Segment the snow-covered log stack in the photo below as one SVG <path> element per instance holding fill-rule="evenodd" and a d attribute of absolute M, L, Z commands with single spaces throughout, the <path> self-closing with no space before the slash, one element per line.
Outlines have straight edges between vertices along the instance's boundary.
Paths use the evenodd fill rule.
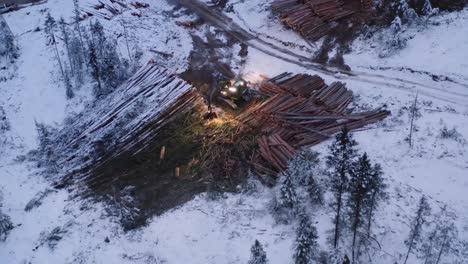
<path fill-rule="evenodd" d="M 140 70 L 117 90 L 103 99 L 96 102 L 76 117 L 60 131 L 54 140 L 57 145 L 54 150 L 57 162 L 64 169 L 64 173 L 72 177 L 82 174 L 91 169 L 98 166 L 107 160 L 113 159 L 123 154 L 133 155 L 145 149 L 151 141 L 156 139 L 160 130 L 177 115 L 191 109 L 201 100 L 196 90 L 190 85 L 168 70 L 162 69 L 150 62 Z"/>
<path fill-rule="evenodd" d="M 291 28 L 297 31 L 307 39 L 313 40 L 317 40 L 328 33 L 331 28 L 330 23 L 350 16 L 357 12 L 369 9 L 372 5 L 372 0 L 360 1 L 351 1 L 350 3 L 338 0 L 306 0 L 302 1 L 294 0 L 275 0 L 272 4 L 272 10 L 280 16 L 282 22 Z"/>
<path fill-rule="evenodd" d="M 348 108 L 353 98 L 352 92 L 347 89 L 343 83 L 337 82 L 327 85 L 321 77 L 304 74 L 293 75 L 289 73 L 284 73 L 260 85 L 259 91 L 269 97 L 266 101 L 256 103 L 252 105 L 238 117 L 239 121 L 249 126 L 257 126 L 266 134 L 271 136 L 259 138 L 259 153 L 252 163 L 259 174 L 270 174 L 284 170 L 288 160 L 294 156 L 296 149 L 317 144 L 326 140 L 345 126 L 349 129 L 357 129 L 379 121 L 388 116 L 390 112 L 380 109 L 359 113 L 352 113 Z"/>
<path fill-rule="evenodd" d="M 130 3 L 125 0 L 87 0 L 87 3 L 86 3 L 80 7 L 81 11 L 87 16 L 94 16 L 110 20 L 115 16 L 123 13 L 123 12 L 128 10 L 133 11 L 132 14 L 139 14 L 138 8 L 139 9 L 150 7 L 148 3 L 140 2 L 130 2 Z"/>

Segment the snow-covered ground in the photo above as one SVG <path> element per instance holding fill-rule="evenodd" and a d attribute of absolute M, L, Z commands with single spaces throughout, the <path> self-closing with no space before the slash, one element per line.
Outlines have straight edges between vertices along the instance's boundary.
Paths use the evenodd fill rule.
<path fill-rule="evenodd" d="M 72 1 L 49 0 L 46 4 L 30 7 L 4 16 L 18 39 L 21 54 L 14 79 L 0 83 L 0 104 L 5 110 L 11 129 L 3 135 L 5 144 L 0 146 L 0 211 L 10 216 L 15 227 L 4 242 L 0 242 L 0 263 L 246 263 L 250 254 L 249 250 L 255 238 L 264 244 L 270 263 L 291 263 L 294 225 L 276 225 L 266 207 L 272 195 L 272 190 L 260 186 L 254 193 L 229 194 L 214 201 L 203 194 L 186 204 L 152 220 L 147 227 L 124 233 L 116 219 L 107 216 L 103 205 L 70 198 L 65 190 L 50 192 L 40 206 L 27 212 L 23 208 L 37 193 L 50 188 L 51 183 L 44 179 L 36 165 L 16 158 L 37 147 L 35 121 L 59 126 L 66 116 L 82 109 L 90 99 L 90 87 L 84 86 L 75 99 L 67 101 L 52 52 L 45 44 L 43 32 L 33 32 L 36 27 L 43 24 L 47 7 L 53 16 L 69 18 L 72 13 Z M 359 39 L 354 43 L 352 52 L 344 58 L 354 71 L 372 75 L 365 78 L 340 77 L 357 95 L 359 107 L 378 107 L 384 105 L 394 114 L 383 122 L 355 134 L 361 150 L 368 152 L 371 159 L 382 165 L 389 186 L 390 200 L 379 209 L 375 233 L 383 249 L 374 256 L 374 263 L 392 263 L 401 261 L 401 254 L 405 253 L 404 241 L 409 231 L 407 224 L 421 195 L 427 195 L 435 209 L 446 204 L 455 215 L 460 239 L 468 242 L 468 153 L 468 73 L 467 30 L 468 10 L 432 18 L 438 23 L 430 23 L 423 29 L 409 28 L 406 33 L 411 36 L 405 49 L 388 58 L 379 58 L 379 47 L 370 40 Z M 175 25 L 174 19 L 163 16 L 173 7 L 163 1 L 152 1 L 150 9 L 142 11 L 144 15 L 142 21 L 128 14 L 122 16 L 130 25 L 130 41 L 139 45 L 145 52 L 145 58 L 162 59 L 151 50 L 172 54 L 162 65 L 184 69 L 192 46 L 188 30 Z M 297 47 L 287 47 L 301 55 L 306 55 L 310 46 L 269 16 L 264 1 L 237 1 L 234 6 L 234 13 L 227 13 L 231 17 L 242 16 L 240 27 L 262 33 L 259 37 L 278 46 L 285 45 L 279 40 L 299 43 Z M 260 74 L 271 76 L 286 71 L 316 73 L 297 64 L 272 57 L 259 50 L 250 48 L 244 73 L 250 80 L 259 80 Z M 330 227 L 330 213 L 326 208 L 316 213 L 313 219 L 319 229 L 321 249 L 326 250 L 326 232 Z M 414 147 L 410 148 L 405 140 L 409 133 L 409 109 L 419 91 L 418 99 L 421 116 L 415 119 Z M 41 237 L 57 227 L 64 227 L 67 231 L 55 246 L 41 243 Z M 102 21 L 108 31 L 120 32 L 119 20 Z M 456 128 L 459 134 L 457 138 L 441 138 L 441 130 Z M 329 141 L 313 148 L 326 156 Z M 435 80 L 426 73 L 449 77 L 453 81 Z M 467 258 L 456 261 L 452 259 L 443 259 L 444 263 L 467 263 Z M 327 83 L 341 76 L 325 75 Z M 192 19 L 180 13 L 180 21 Z M 411 80 L 414 84 L 396 79 Z M 415 258 L 408 263 L 419 263 Z M 413 70 L 400 70 L 402 66 Z"/>

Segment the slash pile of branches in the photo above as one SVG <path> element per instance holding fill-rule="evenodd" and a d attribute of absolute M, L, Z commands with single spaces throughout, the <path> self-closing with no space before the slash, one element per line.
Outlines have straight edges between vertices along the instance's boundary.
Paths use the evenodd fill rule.
<path fill-rule="evenodd" d="M 372 6 L 372 0 L 358 1 L 351 1 L 331 0 L 275 0 L 272 4 L 272 10 L 280 16 L 281 21 L 291 28 L 297 31 L 307 39 L 314 41 L 319 39 L 328 33 L 331 29 L 331 23 L 350 16 L 358 12 L 369 10 Z"/>
<path fill-rule="evenodd" d="M 353 114 L 348 108 L 353 98 L 352 92 L 347 89 L 343 83 L 337 81 L 327 86 L 322 78 L 305 74 L 292 75 L 291 73 L 284 73 L 261 84 L 259 88 L 260 92 L 268 97 L 265 101 L 254 103 L 244 112 L 238 116 L 239 121 L 247 125 L 260 127 L 265 135 L 258 140 L 259 150 L 252 163 L 259 174 L 268 175 L 274 175 L 286 168 L 289 160 L 296 154 L 296 150 L 302 147 L 315 145 L 328 139 L 335 133 L 346 127 L 351 130 L 361 128 L 365 126 L 382 120 L 391 113 L 381 109 Z"/>

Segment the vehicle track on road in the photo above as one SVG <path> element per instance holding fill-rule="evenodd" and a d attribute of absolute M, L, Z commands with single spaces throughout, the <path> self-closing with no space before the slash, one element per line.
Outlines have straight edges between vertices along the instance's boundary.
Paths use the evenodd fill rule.
<path fill-rule="evenodd" d="M 275 58 L 301 67 L 310 70 L 341 80 L 348 80 L 383 86 L 404 91 L 417 91 L 422 95 L 451 103 L 468 107 L 468 84 L 453 83 L 463 89 L 463 92 L 443 89 L 422 83 L 401 78 L 393 77 L 380 74 L 358 71 L 348 71 L 328 66 L 315 62 L 310 58 L 274 44 L 266 41 L 255 35 L 249 32 L 220 11 L 197 0 L 176 0 L 179 4 L 197 15 L 208 23 L 223 30 L 232 37 L 258 51 Z"/>

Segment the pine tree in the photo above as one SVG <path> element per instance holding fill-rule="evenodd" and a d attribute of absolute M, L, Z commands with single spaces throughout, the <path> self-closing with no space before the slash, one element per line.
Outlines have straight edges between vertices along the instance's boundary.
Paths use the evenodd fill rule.
<path fill-rule="evenodd" d="M 316 228 L 312 224 L 308 216 L 304 211 L 299 214 L 299 223 L 298 227 L 296 231 L 296 238 L 295 243 L 294 258 L 295 264 L 310 264 L 314 262 L 314 258 L 318 256 L 318 245 L 317 241 L 318 237 Z"/>
<path fill-rule="evenodd" d="M 289 174 L 295 186 L 300 189 L 303 187 L 306 192 L 309 199 L 313 206 L 314 205 L 322 204 L 322 191 L 321 187 L 314 177 L 313 172 L 314 168 L 318 165 L 319 161 L 318 157 L 318 153 L 309 151 L 302 152 L 290 161 L 287 168 L 285 173 Z M 300 198 L 306 198 L 305 196 Z"/>
<path fill-rule="evenodd" d="M 73 0 L 74 8 L 74 19 L 75 31 L 78 33 L 80 45 L 80 50 L 84 58 L 85 57 L 86 57 L 83 38 L 82 33 L 80 14 L 78 0 Z"/>
<path fill-rule="evenodd" d="M 70 53 L 69 55 L 71 59 L 71 63 L 73 63 L 73 67 L 75 79 L 77 85 L 81 85 L 83 82 L 84 77 L 83 76 L 83 67 L 85 59 L 82 52 L 81 47 L 80 41 L 76 35 L 72 33 L 70 39 Z"/>
<path fill-rule="evenodd" d="M 248 260 L 248 264 L 266 264 L 268 263 L 268 259 L 267 258 L 266 253 L 263 248 L 261 244 L 258 240 L 257 241 L 256 239 L 254 244 L 251 248 L 251 256 L 249 262 Z"/>
<path fill-rule="evenodd" d="M 93 42 L 96 47 L 100 47 L 101 48 L 97 49 L 97 54 L 100 59 L 104 57 L 103 53 L 105 50 L 106 45 L 107 41 L 106 34 L 105 35 L 104 29 L 101 23 L 97 20 L 94 23 L 90 22 L 90 26 L 91 38 Z"/>
<path fill-rule="evenodd" d="M 312 205 L 323 205 L 323 192 L 321 187 L 313 175 L 309 175 L 309 176 L 306 181 L 306 188 L 309 199 Z"/>
<path fill-rule="evenodd" d="M 61 17 L 58 24 L 60 29 L 67 53 L 69 61 L 71 72 L 72 73 L 74 72 L 73 68 L 74 64 L 73 65 L 71 55 L 70 48 L 70 38 L 69 34 L 65 20 Z"/>
<path fill-rule="evenodd" d="M 417 19 L 419 17 L 418 16 L 415 10 L 410 7 L 407 0 L 400 0 L 400 2 L 398 4 L 398 11 L 399 15 L 405 23 L 410 23 Z"/>
<path fill-rule="evenodd" d="M 425 196 L 422 196 L 419 202 L 418 208 L 415 216 L 411 224 L 411 228 L 409 236 L 407 240 L 405 240 L 405 244 L 408 248 L 404 263 L 406 264 L 409 256 L 420 241 L 421 240 L 424 226 L 427 222 L 427 219 L 430 214 L 431 210 L 430 205 L 429 205 Z"/>
<path fill-rule="evenodd" d="M 435 264 L 439 264 L 443 255 L 449 253 L 453 251 L 452 246 L 455 242 L 456 241 L 458 236 L 458 232 L 456 226 L 451 222 L 446 222 L 442 227 L 440 231 L 440 235 L 441 236 L 437 237 L 436 244 L 438 247 L 437 260 L 436 258 Z"/>
<path fill-rule="evenodd" d="M 71 85 L 70 80 L 66 71 L 62 63 L 57 45 L 55 34 L 55 31 L 57 27 L 57 24 L 54 18 L 48 13 L 44 24 L 45 28 L 44 30 L 49 44 L 53 44 L 56 57 L 56 58 L 58 62 L 61 74 L 65 85 L 67 98 L 69 99 L 73 97 L 73 94 Z"/>
<path fill-rule="evenodd" d="M 122 63 L 118 55 L 117 50 L 117 43 L 114 41 L 107 41 L 105 44 L 105 50 L 102 54 L 101 63 L 101 72 L 106 73 L 102 76 L 103 81 L 106 86 L 105 94 L 112 92 L 116 88 L 126 79 L 126 75 L 124 69 L 121 67 Z"/>
<path fill-rule="evenodd" d="M 448 211 L 446 206 L 444 206 L 439 214 L 437 214 L 434 228 L 429 234 L 427 238 L 422 239 L 423 241 L 422 250 L 423 256 L 425 260 L 424 264 L 438 264 L 441 260 L 442 256 L 452 253 L 457 253 L 454 246 L 457 242 L 458 238 L 458 232 L 456 227 L 453 223 L 452 219 L 450 219 Z"/>
<path fill-rule="evenodd" d="M 356 256 L 359 256 L 359 249 L 356 253 L 356 245 L 358 233 L 360 234 L 359 229 L 363 226 L 364 222 L 366 207 L 366 203 L 371 196 L 373 177 L 373 172 L 372 167 L 366 153 L 364 153 L 358 160 L 355 165 L 355 169 L 351 173 L 351 177 L 349 185 L 349 199 L 347 205 L 351 223 L 351 230 L 353 234 L 352 239 L 352 261 L 354 264 L 356 260 Z M 362 238 L 359 243 L 363 243 Z"/>
<path fill-rule="evenodd" d="M 0 211 L 0 241 L 5 241 L 10 232 L 14 227 L 13 223 L 11 221 L 9 216 L 4 214 Z"/>
<path fill-rule="evenodd" d="M 434 10 L 430 1 L 429 0 L 425 0 L 424 3 L 424 4 L 421 11 L 422 14 L 428 16 L 428 15 L 432 15 L 434 12 Z"/>
<path fill-rule="evenodd" d="M 279 222 L 288 223 L 292 219 L 295 214 L 296 209 L 297 211 L 298 200 L 295 188 L 290 173 L 285 172 L 280 175 L 280 183 L 278 193 L 275 198 L 273 209 L 274 215 Z"/>
<path fill-rule="evenodd" d="M 17 58 L 19 54 L 18 53 L 18 48 L 15 43 L 15 39 L 8 25 L 1 15 L 0 13 L 0 56 L 4 56 L 11 60 L 13 60 Z"/>
<path fill-rule="evenodd" d="M 95 90 L 94 88 L 94 93 L 96 97 L 98 97 L 102 95 L 102 94 L 101 72 L 97 56 L 97 53 L 96 48 L 93 42 L 91 41 L 88 46 L 89 48 L 89 63 L 91 67 L 91 74 L 93 78 L 97 83 Z"/>
<path fill-rule="evenodd" d="M 424 257 L 424 264 L 434 264 L 435 258 L 435 251 L 434 253 L 435 244 L 439 231 L 440 226 L 438 224 L 428 235 L 424 240 L 421 248 L 423 259 Z"/>
<path fill-rule="evenodd" d="M 341 132 L 336 135 L 334 143 L 329 147 L 330 153 L 327 157 L 326 163 L 329 168 L 332 169 L 331 178 L 331 192 L 333 193 L 334 199 L 333 205 L 335 210 L 333 245 L 335 249 L 338 245 L 339 239 L 341 235 L 342 217 L 342 212 L 344 203 L 345 195 L 347 189 L 349 172 L 351 171 L 354 159 L 356 155 L 356 143 L 349 133 L 349 132 L 345 126 Z"/>
<path fill-rule="evenodd" d="M 371 177 L 369 185 L 370 191 L 370 196 L 364 200 L 364 209 L 366 214 L 367 222 L 367 234 L 369 239 L 371 232 L 371 227 L 373 220 L 374 215 L 377 208 L 381 202 L 388 198 L 387 194 L 385 190 L 387 186 L 384 181 L 383 177 L 383 173 L 380 164 L 375 164 L 371 170 Z"/>

